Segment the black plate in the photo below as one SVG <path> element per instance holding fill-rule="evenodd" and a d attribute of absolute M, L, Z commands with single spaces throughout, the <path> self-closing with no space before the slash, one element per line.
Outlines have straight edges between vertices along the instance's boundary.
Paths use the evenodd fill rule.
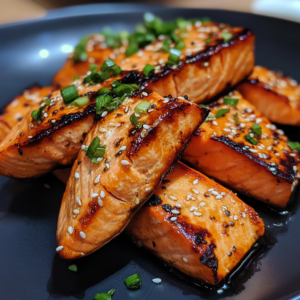
<path fill-rule="evenodd" d="M 0 177 L 0 299 L 92 299 L 97 292 L 105 292 L 116 287 L 114 300 L 135 299 L 175 300 L 212 299 L 221 297 L 235 299 L 300 299 L 300 254 L 300 225 L 299 192 L 295 196 L 295 201 L 289 206 L 287 215 L 282 215 L 263 204 L 241 197 L 256 209 L 265 220 L 267 248 L 257 254 L 233 280 L 231 287 L 219 296 L 216 291 L 210 291 L 181 279 L 162 265 L 160 261 L 146 251 L 135 247 L 126 236 L 122 235 L 106 246 L 92 255 L 77 261 L 78 273 L 73 273 L 67 269 L 71 262 L 62 260 L 55 254 L 56 242 L 55 235 L 57 218 L 64 185 L 52 176 L 48 175 L 37 179 L 17 180 Z M 65 61 L 66 55 L 62 50 L 62 45 L 75 45 L 80 36 L 93 32 L 98 32 L 105 26 L 109 25 L 115 29 L 132 30 L 137 22 L 142 21 L 142 12 L 150 10 L 165 19 L 173 19 L 177 17 L 194 18 L 202 16 L 209 16 L 214 20 L 240 26 L 252 28 L 256 34 L 256 62 L 273 69 L 278 69 L 300 80 L 300 41 L 299 36 L 300 24 L 271 18 L 227 11 L 190 9 L 170 9 L 158 7 L 123 5 L 92 5 L 90 6 L 54 11 L 44 19 L 4 26 L 0 27 L 0 68 L 1 106 L 32 83 L 38 82 L 43 85 L 50 85 L 52 77 Z M 140 290 L 132 292 L 127 290 L 123 283 L 123 279 L 136 272 L 140 273 L 143 279 L 143 284 Z M 289 136 L 300 141 L 299 129 L 284 128 Z M 39 54 L 42 49 L 49 50 L 48 58 L 41 58 Z M 157 277 L 162 278 L 162 284 L 154 285 L 150 280 Z M 44 184 L 50 185 L 49 190 Z"/>

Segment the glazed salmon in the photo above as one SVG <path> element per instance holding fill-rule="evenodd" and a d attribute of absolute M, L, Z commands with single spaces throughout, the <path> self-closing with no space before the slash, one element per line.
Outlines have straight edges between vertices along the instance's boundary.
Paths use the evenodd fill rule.
<path fill-rule="evenodd" d="M 126 232 L 133 238 L 137 245 L 145 247 L 173 267 L 194 278 L 213 285 L 217 284 L 229 274 L 242 259 L 256 241 L 264 232 L 264 224 L 255 211 L 243 202 L 232 192 L 198 172 L 179 162 L 168 176 L 163 181 L 150 200 L 140 210 L 134 217 L 126 228 Z"/>
<path fill-rule="evenodd" d="M 206 118 L 208 111 L 188 101 L 170 97 L 165 98 L 149 90 L 127 99 L 115 110 L 94 124 L 84 140 L 84 144 L 73 166 L 63 198 L 59 216 L 57 229 L 58 251 L 61 257 L 68 259 L 77 258 L 95 251 L 107 243 L 121 232 L 141 205 L 147 200 L 170 169 L 190 140 L 193 133 Z M 106 146 L 104 157 L 93 162 L 88 154 L 95 140 L 99 138 L 99 143 Z M 133 109 L 140 105 L 142 97 L 149 105 L 149 109 L 143 114 L 138 116 L 142 128 L 132 124 Z"/>
<path fill-rule="evenodd" d="M 13 127 L 17 124 L 34 108 L 40 105 L 42 98 L 48 95 L 53 91 L 53 87 L 48 87 L 40 88 L 37 84 L 25 90 L 21 95 L 14 98 L 5 108 L 0 116 L 0 143 L 6 137 Z"/>
<path fill-rule="evenodd" d="M 287 143 L 287 138 L 282 130 L 278 129 L 257 111 L 253 105 L 241 97 L 238 92 L 230 94 L 226 101 L 238 103 L 234 105 L 225 104 L 225 97 L 209 105 L 211 112 L 207 120 L 199 129 L 197 136 L 194 136 L 190 144 L 182 156 L 183 160 L 205 174 L 213 177 L 228 186 L 254 198 L 282 208 L 286 206 L 293 190 L 298 181 L 299 152 L 291 150 Z"/>
<path fill-rule="evenodd" d="M 272 71 L 260 66 L 255 66 L 254 70 L 249 79 L 237 88 L 247 100 L 253 104 L 261 113 L 271 121 L 281 124 L 289 125 L 300 126 L 300 85 L 294 80 L 288 77 L 284 77 L 281 73 Z"/>

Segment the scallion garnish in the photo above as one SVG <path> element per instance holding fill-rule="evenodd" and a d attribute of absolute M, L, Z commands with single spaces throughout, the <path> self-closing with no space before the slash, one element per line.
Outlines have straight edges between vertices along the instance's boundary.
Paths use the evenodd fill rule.
<path fill-rule="evenodd" d="M 97 95 L 101 95 L 106 94 L 111 92 L 111 89 L 107 87 L 100 89 L 97 93 Z"/>
<path fill-rule="evenodd" d="M 68 268 L 70 271 L 77 272 L 78 269 L 77 268 L 76 264 L 72 264 L 74 265 L 70 265 Z"/>
<path fill-rule="evenodd" d="M 89 103 L 89 98 L 86 96 L 82 97 L 81 97 L 74 100 L 71 104 L 78 107 L 82 107 Z"/>
<path fill-rule="evenodd" d="M 31 117 L 35 120 L 37 121 L 41 119 L 42 115 L 42 113 L 45 107 L 49 105 L 50 105 L 50 101 L 49 99 L 45 97 L 42 104 L 41 105 L 39 109 L 40 110 L 33 110 L 31 114 Z"/>
<path fill-rule="evenodd" d="M 105 293 L 98 293 L 94 296 L 94 300 L 111 300 L 113 295 L 115 291 L 115 289 L 111 289 L 109 292 Z"/>
<path fill-rule="evenodd" d="M 180 55 L 181 55 L 181 51 L 177 49 L 174 49 L 174 48 L 170 50 L 170 53 L 168 59 L 168 64 L 172 65 L 176 65 L 179 61 Z"/>
<path fill-rule="evenodd" d="M 130 117 L 130 122 L 135 126 L 139 128 L 142 128 L 143 124 L 142 123 L 138 121 L 137 116 L 136 118 L 135 114 L 132 114 Z"/>
<path fill-rule="evenodd" d="M 105 154 L 106 146 L 107 145 L 100 145 L 100 138 L 97 137 L 96 136 L 88 147 L 86 151 L 86 156 L 90 158 L 92 161 L 96 163 L 98 158 L 103 158 Z"/>
<path fill-rule="evenodd" d="M 300 143 L 297 142 L 287 141 L 288 146 L 294 151 L 297 150 L 295 151 L 300 151 Z"/>
<path fill-rule="evenodd" d="M 216 118 L 219 118 L 225 116 L 225 114 L 229 112 L 231 110 L 229 109 L 221 109 L 217 111 L 215 115 Z"/>
<path fill-rule="evenodd" d="M 96 72 L 99 66 L 96 64 L 90 64 L 90 71 L 92 72 Z"/>
<path fill-rule="evenodd" d="M 81 61 L 86 61 L 88 57 L 86 50 L 86 47 L 88 39 L 87 37 L 82 37 L 80 40 L 80 41 L 76 46 L 73 53 L 72 58 L 74 63 L 83 62 Z"/>
<path fill-rule="evenodd" d="M 146 113 L 148 109 L 151 105 L 152 104 L 147 101 L 141 101 L 134 109 L 135 112 L 139 114 L 141 114 Z"/>
<path fill-rule="evenodd" d="M 259 142 L 251 137 L 250 135 L 245 135 L 246 140 L 250 142 L 252 144 L 257 145 Z"/>
<path fill-rule="evenodd" d="M 238 113 L 236 113 L 233 115 L 235 123 L 238 125 L 240 124 L 238 116 Z"/>
<path fill-rule="evenodd" d="M 255 123 L 256 124 L 253 124 L 251 129 L 252 133 L 254 133 L 256 136 L 260 136 L 262 133 L 262 129 L 260 125 Z"/>
<path fill-rule="evenodd" d="M 233 35 L 231 34 L 233 33 L 228 32 L 224 32 L 222 33 L 222 37 L 224 41 L 225 42 L 226 42 L 230 41 Z"/>
<path fill-rule="evenodd" d="M 182 18 L 177 18 L 176 20 L 176 24 L 178 28 L 179 29 L 185 31 L 186 31 L 188 27 L 191 23 L 191 22 L 186 20 Z"/>
<path fill-rule="evenodd" d="M 73 81 L 75 81 L 79 79 L 79 76 L 74 76 Z"/>
<path fill-rule="evenodd" d="M 231 105 L 236 106 L 239 100 L 240 99 L 236 98 L 224 97 L 223 103 L 227 105 Z"/>
<path fill-rule="evenodd" d="M 179 40 L 175 46 L 175 49 L 182 50 L 184 49 L 186 45 L 185 44 L 184 40 L 180 39 L 182 40 Z"/>
<path fill-rule="evenodd" d="M 171 48 L 170 47 L 171 39 L 168 39 L 168 38 L 164 40 L 162 46 L 162 50 L 165 52 L 169 52 Z"/>
<path fill-rule="evenodd" d="M 129 40 L 128 48 L 126 49 L 125 53 L 127 57 L 132 55 L 138 52 L 139 48 L 139 46 L 134 37 L 131 37 Z"/>
<path fill-rule="evenodd" d="M 206 45 L 207 44 L 211 43 L 211 39 L 213 35 L 211 32 L 208 37 L 205 41 Z"/>
<path fill-rule="evenodd" d="M 199 104 L 200 107 L 204 108 L 208 108 L 208 106 L 204 104 Z"/>
<path fill-rule="evenodd" d="M 63 100 L 66 104 L 70 102 L 76 98 L 78 97 L 78 93 L 77 89 L 75 85 L 71 85 L 61 90 L 61 94 L 63 98 Z"/>
<path fill-rule="evenodd" d="M 125 284 L 128 289 L 132 289 L 135 290 L 140 288 L 142 284 L 142 280 L 141 276 L 137 273 L 128 277 L 124 280 Z"/>
<path fill-rule="evenodd" d="M 154 71 L 154 66 L 150 65 L 151 64 L 146 64 L 144 68 L 143 69 L 143 74 L 147 77 L 148 77 L 150 73 Z"/>

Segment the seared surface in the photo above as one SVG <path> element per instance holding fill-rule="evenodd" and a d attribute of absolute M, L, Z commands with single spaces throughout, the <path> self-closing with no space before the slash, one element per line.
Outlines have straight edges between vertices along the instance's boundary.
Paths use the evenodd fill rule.
<path fill-rule="evenodd" d="M 243 202 L 232 192 L 194 170 L 179 162 L 161 184 L 152 197 L 146 204 L 134 217 L 125 231 L 135 240 L 138 245 L 142 245 L 172 266 L 192 277 L 214 285 L 221 281 L 241 260 L 250 249 L 260 235 L 264 234 L 264 224 L 255 211 Z"/>
<path fill-rule="evenodd" d="M 165 99 L 156 93 L 150 91 L 142 99 L 156 105 L 150 112 L 141 115 L 139 121 L 144 123 L 144 128 L 140 129 L 132 125 L 129 119 L 134 107 L 141 101 L 140 95 L 128 99 L 117 109 L 99 121 L 95 123 L 87 135 L 84 143 L 87 147 L 98 136 L 101 140 L 101 145 L 106 145 L 106 151 L 103 160 L 98 163 L 92 163 L 90 159 L 85 156 L 86 152 L 81 150 L 73 166 L 63 199 L 59 215 L 57 235 L 58 245 L 64 247 L 59 253 L 63 258 L 72 259 L 91 253 L 104 245 L 121 232 L 137 210 L 149 197 L 183 151 L 194 132 L 207 116 L 207 111 L 187 101 L 170 98 Z"/>
<path fill-rule="evenodd" d="M 219 109 L 229 109 L 231 110 L 222 117 L 205 122 L 198 131 L 198 135 L 193 137 L 189 146 L 183 154 L 183 160 L 187 162 L 197 169 L 206 174 L 245 194 L 273 205 L 281 207 L 285 207 L 297 182 L 299 159 L 299 155 L 298 151 L 292 151 L 287 144 L 287 139 L 282 130 L 278 130 L 247 101 L 241 98 L 240 93 L 234 92 L 229 97 L 239 98 L 237 106 L 227 105 L 223 105 L 223 98 L 209 105 L 211 111 L 210 115 L 213 117 Z M 256 123 L 262 127 L 262 135 L 257 139 L 258 144 L 254 145 L 245 139 L 245 135 L 251 135 L 251 127 Z M 237 115 L 239 124 L 236 124 L 234 115 Z"/>
<path fill-rule="evenodd" d="M 260 66 L 255 66 L 254 71 L 246 82 L 239 86 L 238 89 L 248 101 L 252 103 L 261 113 L 271 121 L 282 124 L 300 126 L 300 86 L 296 81 L 277 72 L 272 71 Z"/>

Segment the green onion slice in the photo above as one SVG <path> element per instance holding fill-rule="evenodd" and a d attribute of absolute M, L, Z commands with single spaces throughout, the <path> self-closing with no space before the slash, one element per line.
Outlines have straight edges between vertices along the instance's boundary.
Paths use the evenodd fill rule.
<path fill-rule="evenodd" d="M 139 114 L 146 113 L 148 109 L 151 105 L 148 101 L 141 101 L 134 109 L 135 112 Z"/>
<path fill-rule="evenodd" d="M 204 104 L 199 104 L 200 107 L 204 108 L 208 108 L 208 106 Z"/>
<path fill-rule="evenodd" d="M 215 115 L 216 118 L 219 118 L 225 116 L 225 114 L 229 112 L 231 110 L 229 109 L 221 109 L 217 111 Z"/>
<path fill-rule="evenodd" d="M 179 62 L 180 54 L 181 56 L 181 51 L 177 49 L 174 49 L 174 48 L 170 50 L 170 54 L 168 58 L 168 64 L 173 65 L 177 64 Z"/>
<path fill-rule="evenodd" d="M 238 116 L 238 113 L 235 113 L 233 117 L 234 117 L 234 120 L 237 125 L 239 125 L 240 124 Z"/>
<path fill-rule="evenodd" d="M 224 99 L 223 103 L 227 105 L 231 105 L 236 106 L 239 100 L 240 99 L 236 98 L 224 97 Z"/>
<path fill-rule="evenodd" d="M 74 265 L 70 265 L 68 268 L 70 271 L 77 272 L 78 269 L 77 268 L 76 264 L 72 264 Z"/>
<path fill-rule="evenodd" d="M 81 61 L 86 61 L 88 57 L 86 50 L 86 47 L 88 39 L 87 37 L 82 37 L 80 40 L 80 41 L 76 46 L 73 53 L 72 58 L 74 63 L 83 62 Z"/>
<path fill-rule="evenodd" d="M 82 107 L 89 103 L 89 98 L 87 96 L 83 96 L 85 97 L 81 97 L 76 99 L 72 102 L 72 105 L 79 107 Z"/>
<path fill-rule="evenodd" d="M 103 158 L 105 154 L 106 146 L 107 145 L 100 145 L 100 138 L 96 137 L 95 137 L 91 143 L 86 151 L 86 156 L 90 158 L 92 161 L 93 162 L 97 162 L 97 158 Z"/>
<path fill-rule="evenodd" d="M 205 41 L 206 45 L 207 44 L 211 43 L 211 39 L 213 35 L 211 32 L 208 37 Z"/>
<path fill-rule="evenodd" d="M 150 65 L 151 64 L 146 64 L 144 68 L 143 69 L 143 74 L 147 77 L 148 77 L 150 73 L 154 71 L 154 66 Z"/>
<path fill-rule="evenodd" d="M 79 79 L 79 76 L 74 76 L 73 81 L 75 81 Z"/>
<path fill-rule="evenodd" d="M 222 33 L 222 37 L 224 41 L 225 42 L 229 42 L 231 39 L 233 35 L 231 34 L 233 33 L 228 32 L 224 32 Z"/>
<path fill-rule="evenodd" d="M 251 130 L 255 135 L 260 136 L 262 133 L 262 129 L 260 125 L 255 123 L 254 125 L 253 123 Z"/>
<path fill-rule="evenodd" d="M 70 102 L 76 98 L 78 97 L 78 93 L 77 89 L 75 85 L 71 85 L 61 90 L 61 94 L 65 103 L 69 103 Z"/>
<path fill-rule="evenodd" d="M 287 141 L 288 146 L 294 151 L 295 150 L 300 151 L 300 143 L 297 142 Z"/>
<path fill-rule="evenodd" d="M 113 295 L 115 291 L 115 289 L 111 289 L 109 292 L 105 293 L 98 293 L 94 296 L 94 300 L 111 300 Z"/>
<path fill-rule="evenodd" d="M 180 39 L 182 40 L 179 40 L 175 46 L 175 49 L 182 50 L 186 47 L 186 45 L 184 41 L 185 40 Z"/>
<path fill-rule="evenodd" d="M 96 64 L 90 64 L 90 71 L 92 72 L 96 72 L 99 66 Z"/>
<path fill-rule="evenodd" d="M 106 94 L 111 92 L 111 89 L 107 87 L 100 89 L 97 93 L 97 95 L 101 95 Z"/>
<path fill-rule="evenodd" d="M 169 52 L 171 48 L 170 47 L 171 40 L 169 39 L 165 39 L 163 42 L 162 46 L 162 50 L 165 52 Z"/>
<path fill-rule="evenodd" d="M 125 284 L 128 289 L 132 289 L 135 290 L 140 288 L 142 284 L 142 280 L 141 276 L 137 273 L 128 277 L 124 280 Z"/>
<path fill-rule="evenodd" d="M 249 135 L 245 135 L 246 140 L 250 142 L 252 144 L 256 145 L 260 142 L 254 139 Z"/>
<path fill-rule="evenodd" d="M 132 114 L 130 117 L 130 122 L 135 126 L 139 128 L 142 128 L 143 124 L 142 123 L 138 121 L 137 116 L 136 118 L 135 114 Z"/>

